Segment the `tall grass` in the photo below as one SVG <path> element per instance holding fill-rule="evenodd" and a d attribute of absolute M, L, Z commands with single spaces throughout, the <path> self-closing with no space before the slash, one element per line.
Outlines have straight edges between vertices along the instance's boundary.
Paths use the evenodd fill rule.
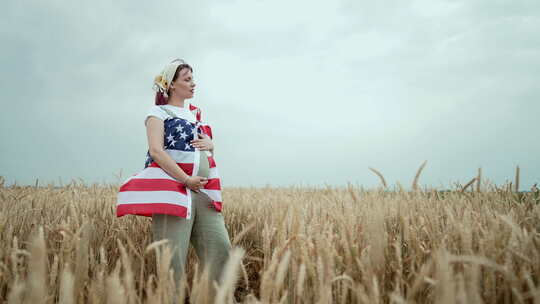
<path fill-rule="evenodd" d="M 224 190 L 224 216 L 234 248 L 225 270 L 223 284 L 219 286 L 208 281 L 206 270 L 199 268 L 195 252 L 190 248 L 186 274 L 181 282 L 174 282 L 170 267 L 171 253 L 165 242 L 151 243 L 150 218 L 130 216 L 116 218 L 114 214 L 117 186 L 85 186 L 77 181 L 63 187 L 0 186 L 0 240 L 0 301 L 11 303 L 180 303 L 187 298 L 193 303 L 428 303 L 540 303 L 540 205 L 536 194 L 517 195 L 508 187 L 494 187 L 484 179 L 483 191 L 452 191 L 443 193 L 417 187 L 422 164 L 412 183 L 416 191 L 383 191 L 383 188 L 368 190 L 350 185 L 346 187 L 228 188 Z M 379 173 L 383 186 L 388 188 L 384 177 Z M 480 171 L 474 180 L 482 180 Z"/>

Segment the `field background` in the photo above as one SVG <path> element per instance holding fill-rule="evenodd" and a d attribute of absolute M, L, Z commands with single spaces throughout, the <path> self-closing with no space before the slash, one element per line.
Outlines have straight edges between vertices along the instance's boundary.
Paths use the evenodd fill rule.
<path fill-rule="evenodd" d="M 226 269 L 226 281 L 216 292 L 216 302 L 281 303 L 540 303 L 540 207 L 538 193 L 516 193 L 511 191 L 511 185 L 495 186 L 485 181 L 481 188 L 472 186 L 465 191 L 438 191 L 416 187 L 414 191 L 405 191 L 401 188 L 368 190 L 350 184 L 344 187 L 224 188 L 224 214 L 230 237 L 235 246 Z M 0 182 L 0 240 L 0 300 L 4 303 L 172 303 L 172 298 L 188 299 L 193 303 L 211 303 L 207 292 L 209 285 L 198 267 L 196 256 L 191 247 L 188 259 L 188 274 L 182 288 L 175 288 L 167 271 L 170 254 L 163 243 L 152 244 L 149 218 L 130 216 L 115 218 L 117 185 L 87 185 L 74 181 L 62 187 L 5 186 Z"/>

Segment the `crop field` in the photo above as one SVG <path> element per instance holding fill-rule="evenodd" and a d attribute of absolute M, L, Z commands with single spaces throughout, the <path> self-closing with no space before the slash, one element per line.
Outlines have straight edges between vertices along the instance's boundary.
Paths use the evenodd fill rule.
<path fill-rule="evenodd" d="M 178 303 L 288 303 L 540 303 L 540 200 L 537 193 L 515 193 L 508 187 L 497 187 L 485 182 L 481 187 L 443 192 L 415 187 L 413 191 L 363 188 L 358 186 L 227 188 L 223 191 L 225 220 L 233 246 L 221 287 L 208 282 L 198 264 L 194 249 L 190 248 L 184 280 L 176 285 L 169 270 L 170 252 L 165 242 L 152 243 L 151 218 L 133 216 L 115 217 L 115 207 L 118 185 L 87 185 L 74 181 L 64 187 L 0 185 L 0 302 L 5 303 Z M 214 297 L 207 291 L 214 287 Z"/>

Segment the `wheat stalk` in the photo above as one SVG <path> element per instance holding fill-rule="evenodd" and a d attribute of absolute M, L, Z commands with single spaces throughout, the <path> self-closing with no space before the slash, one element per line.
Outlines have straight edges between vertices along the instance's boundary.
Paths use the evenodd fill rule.
<path fill-rule="evenodd" d="M 229 258 L 225 266 L 223 271 L 221 283 L 217 292 L 217 295 L 215 299 L 215 304 L 231 303 L 233 293 L 237 278 L 238 269 L 245 252 L 245 250 L 238 247 L 233 247 L 230 252 Z"/>
<path fill-rule="evenodd" d="M 422 171 L 427 163 L 427 159 L 426 161 L 424 161 L 418 169 L 413 180 L 412 187 L 412 188 L 415 192 L 418 188 L 418 184 L 419 178 L 421 174 Z"/>
<path fill-rule="evenodd" d="M 126 291 L 125 290 L 121 283 L 120 274 L 119 275 L 121 265 L 120 260 L 118 260 L 114 270 L 111 274 L 106 280 L 106 285 L 107 303 L 119 304 L 123 304 L 127 303 Z"/>
<path fill-rule="evenodd" d="M 255 227 L 257 223 L 255 222 L 253 222 L 247 226 L 235 236 L 231 243 L 232 245 L 233 246 L 234 246 L 250 231 Z"/>
<path fill-rule="evenodd" d="M 477 179 L 476 177 L 474 178 L 472 178 L 469 182 L 464 185 L 460 191 L 461 193 L 462 191 L 462 193 L 466 191 L 466 189 L 474 183 Z"/>
<path fill-rule="evenodd" d="M 16 278 L 13 283 L 8 295 L 8 303 L 18 304 L 23 303 L 23 297 L 25 289 L 25 283 L 18 278 Z"/>
<path fill-rule="evenodd" d="M 75 291 L 75 299 L 77 299 L 82 290 L 84 284 L 88 279 L 89 257 L 88 259 L 89 244 L 89 240 L 91 232 L 91 226 L 87 223 L 83 223 L 78 231 L 77 235 L 80 235 L 80 239 L 77 241 L 78 245 L 76 248 L 76 254 L 75 271 L 74 280 L 75 280 L 73 288 Z"/>
<path fill-rule="evenodd" d="M 383 175 L 377 170 L 373 168 L 369 167 L 369 171 L 370 170 L 376 174 L 380 179 L 382 184 L 385 189 L 387 188 L 387 184 L 385 179 Z"/>
<path fill-rule="evenodd" d="M 70 270 L 70 266 L 68 264 L 64 265 L 61 277 L 59 303 L 66 304 L 75 303 L 74 290 L 74 279 L 73 275 Z"/>
<path fill-rule="evenodd" d="M 47 272 L 46 252 L 43 227 L 39 226 L 38 230 L 30 244 L 30 254 L 28 270 L 29 268 L 29 275 L 27 283 L 28 291 L 27 296 L 27 302 L 32 303 L 45 303 L 47 296 L 46 288 L 47 288 L 46 272 Z"/>
<path fill-rule="evenodd" d="M 520 180 L 520 167 L 518 166 L 516 166 L 515 183 L 515 192 L 519 192 Z"/>

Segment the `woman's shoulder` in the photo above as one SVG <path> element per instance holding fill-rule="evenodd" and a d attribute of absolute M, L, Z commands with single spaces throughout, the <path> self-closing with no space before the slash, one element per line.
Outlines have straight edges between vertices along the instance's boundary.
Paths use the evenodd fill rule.
<path fill-rule="evenodd" d="M 162 120 L 163 120 L 167 119 L 169 115 L 167 113 L 161 106 L 156 105 L 152 105 L 148 110 L 146 115 L 145 118 L 145 124 L 149 117 L 156 117 Z"/>

